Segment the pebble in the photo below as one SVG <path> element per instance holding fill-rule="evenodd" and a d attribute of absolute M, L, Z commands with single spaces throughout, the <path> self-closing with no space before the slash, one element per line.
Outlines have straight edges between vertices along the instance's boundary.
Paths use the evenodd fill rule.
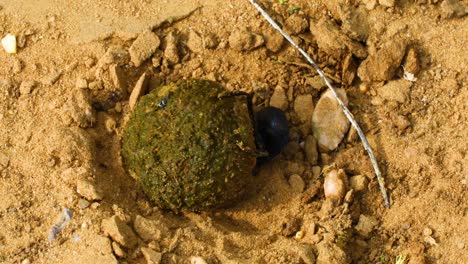
<path fill-rule="evenodd" d="M 219 42 L 216 36 L 216 35 L 210 33 L 210 34 L 205 35 L 203 40 L 204 46 L 205 48 L 210 49 L 215 49 L 218 45 Z"/>
<path fill-rule="evenodd" d="M 304 181 L 301 176 L 297 174 L 294 174 L 290 176 L 288 181 L 289 185 L 294 193 L 302 193 L 304 190 L 305 189 L 305 185 Z"/>
<path fill-rule="evenodd" d="M 140 249 L 147 262 L 147 264 L 157 264 L 161 263 L 162 255 L 162 254 L 153 250 L 149 248 L 144 247 Z"/>
<path fill-rule="evenodd" d="M 285 24 L 286 29 L 292 34 L 295 35 L 300 34 L 306 31 L 309 26 L 309 24 L 307 20 L 303 15 L 297 14 L 293 14 L 286 19 Z"/>
<path fill-rule="evenodd" d="M 20 263 L 23 264 L 29 264 L 32 262 L 27 258 L 25 259 Z"/>
<path fill-rule="evenodd" d="M 347 85 L 351 85 L 355 78 L 357 69 L 357 65 L 354 59 L 353 58 L 352 54 L 348 54 L 344 59 L 342 65 L 342 83 Z"/>
<path fill-rule="evenodd" d="M 423 230 L 423 232 L 422 232 L 424 236 L 431 236 L 433 233 L 432 229 L 431 229 L 427 227 L 426 226 Z"/>
<path fill-rule="evenodd" d="M 321 172 L 321 167 L 319 166 L 314 166 L 311 168 L 313 176 L 316 178 L 319 176 L 320 176 Z"/>
<path fill-rule="evenodd" d="M 160 40 L 156 34 L 150 31 L 145 32 L 140 34 L 137 38 L 132 44 L 129 49 L 130 59 L 137 68 L 139 66 L 150 57 L 151 57 L 153 53 L 157 50 L 160 44 Z"/>
<path fill-rule="evenodd" d="M 312 165 L 317 165 L 318 161 L 318 156 L 317 141 L 314 136 L 310 135 L 308 135 L 305 141 L 304 149 L 308 162 Z"/>
<path fill-rule="evenodd" d="M 146 73 L 143 73 L 135 85 L 130 95 L 129 99 L 129 103 L 128 103 L 131 110 L 134 108 L 138 100 L 146 91 L 148 85 L 149 77 L 148 79 Z"/>
<path fill-rule="evenodd" d="M 337 148 L 337 147 L 344 137 L 349 128 L 350 124 L 343 112 L 337 101 L 330 90 L 327 90 L 321 97 L 318 102 L 313 113 L 312 122 L 313 135 L 317 140 L 320 149 L 324 151 L 331 151 Z M 348 102 L 345 90 L 343 89 L 335 89 L 343 102 L 347 105 Z"/>
<path fill-rule="evenodd" d="M 286 94 L 283 88 L 279 86 L 276 86 L 273 93 L 272 97 L 270 99 L 270 106 L 276 107 L 284 111 L 285 110 L 288 108 L 288 102 Z"/>
<path fill-rule="evenodd" d="M 365 6 L 367 10 L 373 10 L 375 7 L 377 3 L 377 0 L 364 0 L 362 1 Z"/>
<path fill-rule="evenodd" d="M 344 198 L 344 202 L 347 203 L 351 203 L 353 201 L 354 197 L 354 190 L 352 189 L 350 190 L 346 193 L 346 194 Z"/>
<path fill-rule="evenodd" d="M 38 82 L 31 80 L 28 81 L 22 81 L 20 85 L 19 90 L 20 94 L 24 96 L 30 94 L 36 86 Z"/>
<path fill-rule="evenodd" d="M 164 57 L 170 65 L 173 65 L 179 63 L 180 59 L 180 57 L 178 51 L 177 43 L 177 39 L 174 33 L 170 31 L 165 38 L 166 46 L 164 50 Z"/>
<path fill-rule="evenodd" d="M 103 199 L 103 195 L 99 189 L 95 185 L 95 184 L 90 181 L 85 179 L 82 179 L 77 181 L 77 192 L 82 196 L 88 200 L 91 201 L 98 201 Z"/>
<path fill-rule="evenodd" d="M 358 69 L 358 76 L 365 82 L 384 81 L 392 79 L 396 71 L 400 65 L 406 50 L 407 43 L 406 40 L 400 37 L 396 36 L 387 41 L 383 43 L 381 49 L 374 53 L 369 55 L 360 65 Z"/>
<path fill-rule="evenodd" d="M 84 89 L 88 88 L 88 84 L 86 79 L 81 77 L 79 79 L 78 77 L 75 83 L 75 87 L 79 89 Z"/>
<path fill-rule="evenodd" d="M 114 242 L 112 242 L 112 248 L 115 255 L 121 258 L 125 257 L 126 253 L 125 252 L 120 246 L 118 243 Z"/>
<path fill-rule="evenodd" d="M 17 74 L 21 72 L 23 68 L 23 64 L 21 60 L 17 58 L 14 58 L 13 61 L 12 70 L 14 74 Z"/>
<path fill-rule="evenodd" d="M 114 85 L 115 89 L 120 92 L 122 97 L 125 98 L 127 97 L 127 88 L 125 85 L 125 81 L 126 79 L 125 74 L 121 67 L 117 65 L 113 64 L 109 68 L 110 77 L 113 85 Z"/>
<path fill-rule="evenodd" d="M 414 47 L 410 47 L 407 52 L 405 60 L 403 64 L 403 65 L 405 72 L 412 73 L 410 74 L 416 75 L 419 73 L 420 69 L 420 65 L 417 51 L 416 50 Z"/>
<path fill-rule="evenodd" d="M 15 54 L 17 51 L 17 45 L 16 36 L 11 34 L 7 34 L 3 39 L 2 37 L 1 43 L 5 51 L 10 54 Z"/>
<path fill-rule="evenodd" d="M 265 41 L 262 35 L 252 32 L 248 31 L 244 29 L 245 30 L 237 30 L 233 31 L 229 37 L 229 43 L 231 48 L 238 51 L 249 51 L 257 48 L 263 45 Z"/>
<path fill-rule="evenodd" d="M 333 169 L 325 174 L 324 187 L 324 193 L 326 198 L 332 201 L 336 204 L 341 203 L 347 191 L 347 177 L 345 173 L 342 169 L 337 170 Z"/>
<path fill-rule="evenodd" d="M 363 191 L 367 189 L 368 183 L 368 178 L 363 175 L 358 175 L 350 177 L 349 181 L 350 183 L 350 187 L 356 191 Z"/>
<path fill-rule="evenodd" d="M 79 199 L 78 203 L 78 207 L 81 209 L 85 209 L 89 207 L 90 203 L 90 202 L 84 199 Z"/>
<path fill-rule="evenodd" d="M 115 241 L 126 248 L 130 248 L 134 247 L 137 243 L 137 238 L 135 234 L 131 228 L 117 216 L 115 215 L 110 218 L 103 220 L 101 226 L 104 233 L 109 236 Z"/>
<path fill-rule="evenodd" d="M 169 228 L 165 224 L 158 220 L 151 220 L 143 217 L 138 214 L 135 219 L 133 227 L 136 232 L 143 240 L 148 241 L 155 240 L 159 240 L 163 237 L 167 237 L 170 233 Z"/>
<path fill-rule="evenodd" d="M 372 216 L 368 216 L 361 214 L 359 218 L 358 224 L 355 226 L 355 230 L 362 236 L 367 238 L 374 229 L 376 225 L 377 227 L 378 222 L 376 218 Z"/>
<path fill-rule="evenodd" d="M 193 30 L 192 29 L 189 33 L 187 42 L 186 44 L 189 49 L 193 52 L 198 53 L 202 53 L 204 49 L 203 40 L 201 36 L 196 32 Z"/>
<path fill-rule="evenodd" d="M 396 80 L 392 80 L 388 82 L 388 83 L 381 87 L 377 88 L 377 93 L 379 97 L 388 101 L 395 101 L 399 103 L 405 103 L 408 99 L 410 91 L 410 89 L 413 83 L 409 81 L 403 79 L 400 79 Z"/>
<path fill-rule="evenodd" d="M 278 31 L 273 29 L 274 28 L 268 28 L 265 33 L 265 44 L 267 49 L 273 52 L 277 52 L 280 51 L 285 41 L 283 36 Z"/>
<path fill-rule="evenodd" d="M 351 52 L 353 54 L 357 57 L 363 59 L 367 56 L 367 52 L 364 46 L 358 42 L 353 40 L 343 33 L 340 29 L 336 24 L 325 19 L 321 19 L 318 23 L 311 23 L 310 30 L 317 42 L 317 44 L 321 50 L 325 51 L 328 54 L 338 58 L 342 58 L 347 54 Z"/>
<path fill-rule="evenodd" d="M 302 123 L 311 124 L 313 111 L 314 111 L 314 106 L 312 98 L 312 95 L 308 94 L 306 95 L 301 95 L 297 96 L 294 102 L 294 110 L 299 119 Z"/>

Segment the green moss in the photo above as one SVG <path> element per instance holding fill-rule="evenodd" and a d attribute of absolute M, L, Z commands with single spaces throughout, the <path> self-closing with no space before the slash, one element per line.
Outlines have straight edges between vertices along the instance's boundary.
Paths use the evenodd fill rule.
<path fill-rule="evenodd" d="M 210 81 L 190 80 L 164 86 L 142 97 L 131 115 L 123 134 L 122 153 L 127 171 L 138 180 L 148 197 L 157 205 L 162 208 L 177 210 L 184 208 L 192 210 L 201 210 L 228 205 L 238 199 L 252 179 L 252 171 L 255 165 L 255 157 L 252 153 L 255 148 L 253 125 L 248 112 L 245 96 L 221 96 L 225 91 L 219 84 Z M 167 101 L 163 108 L 160 104 L 166 97 Z"/>

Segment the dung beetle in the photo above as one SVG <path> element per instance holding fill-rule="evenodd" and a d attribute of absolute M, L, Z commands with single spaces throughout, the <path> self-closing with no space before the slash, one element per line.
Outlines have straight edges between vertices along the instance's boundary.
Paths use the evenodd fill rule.
<path fill-rule="evenodd" d="M 261 109 L 255 113 L 255 135 L 257 147 L 258 149 L 267 151 L 267 156 L 259 156 L 257 159 L 257 167 L 262 165 L 266 162 L 271 160 L 281 152 L 283 148 L 287 145 L 289 132 L 288 123 L 284 112 L 275 107 L 270 106 Z"/>

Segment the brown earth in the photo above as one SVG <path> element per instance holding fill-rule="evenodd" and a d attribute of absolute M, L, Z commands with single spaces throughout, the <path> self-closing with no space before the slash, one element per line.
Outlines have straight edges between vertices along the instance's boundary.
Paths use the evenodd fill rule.
<path fill-rule="evenodd" d="M 0 0 L 0 35 L 15 34 L 18 41 L 18 54 L 0 53 L 0 263 L 186 263 L 271 263 L 394 263 L 396 256 L 407 256 L 410 263 L 468 263 L 467 150 L 468 21 L 465 17 L 467 0 L 333 1 L 262 1 L 268 11 L 319 64 L 336 86 L 345 89 L 351 110 L 363 128 L 378 158 L 391 199 L 391 209 L 385 208 L 368 158 L 359 141 L 350 133 L 334 151 L 317 153 L 310 123 L 314 106 L 326 89 L 322 82 L 296 51 L 282 39 L 247 1 L 152 1 Z M 220 81 L 228 90 L 242 90 L 253 94 L 255 106 L 274 105 L 285 109 L 291 126 L 290 143 L 280 156 L 261 169 L 244 200 L 235 207 L 212 212 L 175 214 L 152 207 L 134 181 L 123 169 L 120 154 L 121 132 L 129 113 L 129 96 L 143 72 L 147 76 L 150 90 L 160 84 L 187 78 L 203 78 Z M 325 200 L 321 170 L 332 163 L 347 174 L 352 191 L 340 204 Z M 75 213 L 54 240 L 48 241 L 49 233 L 65 207 Z M 404 79 L 402 65 L 417 78 L 412 82 Z"/>

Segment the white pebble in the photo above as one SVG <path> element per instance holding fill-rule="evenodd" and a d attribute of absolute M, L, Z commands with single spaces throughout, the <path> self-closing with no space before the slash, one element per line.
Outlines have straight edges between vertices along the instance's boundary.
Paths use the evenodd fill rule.
<path fill-rule="evenodd" d="M 6 52 L 11 54 L 15 54 L 17 51 L 17 45 L 16 36 L 11 34 L 7 34 L 1 41 L 1 43 Z"/>

